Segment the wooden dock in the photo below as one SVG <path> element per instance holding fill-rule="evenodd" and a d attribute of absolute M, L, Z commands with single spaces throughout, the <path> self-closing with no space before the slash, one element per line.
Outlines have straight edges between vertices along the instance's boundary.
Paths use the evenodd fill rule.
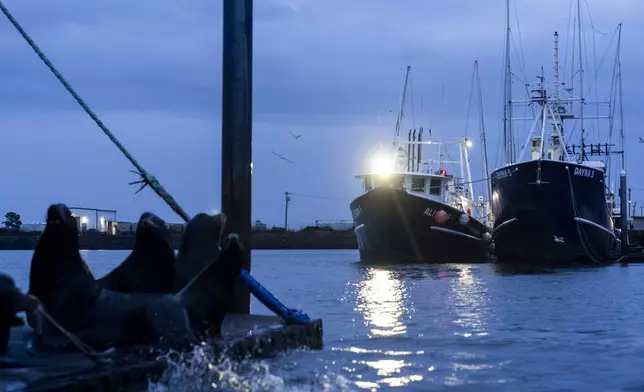
<path fill-rule="evenodd" d="M 114 365 L 98 365 L 81 354 L 72 353 L 43 358 L 30 357 L 24 350 L 32 331 L 21 327 L 13 330 L 9 350 L 9 357 L 17 362 L 13 365 L 7 360 L 0 367 L 0 390 L 5 391 L 131 391 L 138 391 L 146 389 L 150 379 L 154 380 L 162 376 L 167 366 L 166 361 L 149 358 L 143 360 L 139 357 Z M 286 326 L 279 317 L 235 314 L 228 314 L 223 325 L 224 341 L 211 346 L 213 357 L 217 357 L 226 350 L 226 355 L 233 359 L 246 359 L 272 356 L 278 352 L 298 348 L 322 349 L 322 320 L 314 320 L 311 324 Z"/>

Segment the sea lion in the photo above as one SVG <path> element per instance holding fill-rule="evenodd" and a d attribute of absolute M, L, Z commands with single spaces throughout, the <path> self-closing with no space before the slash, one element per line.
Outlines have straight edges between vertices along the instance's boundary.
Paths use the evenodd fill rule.
<path fill-rule="evenodd" d="M 188 223 L 183 234 L 180 248 L 175 259 L 175 273 L 174 292 L 178 293 L 192 280 L 213 260 L 218 256 L 220 241 L 222 237 L 225 226 L 226 218 L 225 214 L 210 215 L 203 213 L 199 213 L 192 218 Z"/>
<path fill-rule="evenodd" d="M 174 285 L 174 252 L 168 241 L 169 234 L 165 223 L 162 219 L 150 212 L 142 214 L 137 225 L 135 243 L 133 250 L 121 264 L 104 277 L 97 281 L 100 287 L 114 291 L 126 293 L 172 293 Z"/>
<path fill-rule="evenodd" d="M 24 320 L 16 316 L 15 314 L 23 311 L 28 312 L 33 312 L 39 307 L 39 301 L 33 296 L 24 294 L 17 288 L 12 277 L 0 272 L 0 356 L 6 356 L 11 328 L 15 326 L 20 326 L 24 325 Z"/>
<path fill-rule="evenodd" d="M 242 267 L 243 252 L 239 251 L 241 244 L 232 235 L 224 251 L 195 277 L 179 295 L 147 293 L 132 294 L 116 292 L 102 288 L 95 280 L 80 255 L 78 247 L 78 229 L 69 209 L 63 204 L 49 206 L 47 217 L 47 225 L 40 238 L 32 259 L 29 293 L 38 297 L 47 312 L 64 328 L 95 349 L 103 349 L 144 344 L 180 346 L 196 341 L 195 331 L 204 331 L 200 321 L 206 321 L 212 324 L 223 318 L 224 308 L 232 293 L 228 288 L 234 284 Z M 55 329 L 47 323 L 42 340 L 48 344 L 64 347 L 56 337 Z M 219 287 L 215 296 L 211 294 L 212 287 Z M 211 325 L 215 331 L 219 331 L 221 325 Z M 205 314 L 201 307 L 209 310 Z"/>
<path fill-rule="evenodd" d="M 233 234 L 223 237 L 223 228 L 220 235 L 224 238 L 217 242 L 221 244 L 221 250 L 217 253 L 216 262 L 209 262 L 177 295 L 183 307 L 187 309 L 193 331 L 201 337 L 221 337 L 221 327 L 237 281 L 243 267 L 244 253 L 243 245 L 238 235 Z M 225 222 L 225 215 L 222 221 Z"/>

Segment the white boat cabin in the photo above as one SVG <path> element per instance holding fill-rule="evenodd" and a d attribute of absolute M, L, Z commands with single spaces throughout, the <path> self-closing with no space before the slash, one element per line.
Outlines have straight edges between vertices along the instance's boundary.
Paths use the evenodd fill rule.
<path fill-rule="evenodd" d="M 379 173 L 365 173 L 356 176 L 357 180 L 361 178 L 364 192 L 368 192 L 379 187 L 386 187 L 404 190 L 409 193 L 418 196 L 423 197 L 453 206 L 464 211 L 470 210 L 470 214 L 473 208 L 472 196 L 467 186 L 462 185 L 453 175 L 447 174 L 445 170 L 441 170 L 437 173 L 407 172 L 394 172 L 385 174 Z"/>
<path fill-rule="evenodd" d="M 370 155 L 368 169 L 363 173 L 359 174 L 355 178 L 362 180 L 362 191 L 366 193 L 380 187 L 385 187 L 403 190 L 411 195 L 421 197 L 448 205 L 475 216 L 486 216 L 481 209 L 485 206 L 481 196 L 477 204 L 473 199 L 473 190 L 467 149 L 472 146 L 472 141 L 466 138 L 444 141 L 429 140 L 421 141 L 422 127 L 416 139 L 416 132 L 410 131 L 407 142 L 398 140 L 394 147 L 393 152 L 379 149 Z M 444 167 L 450 167 L 457 171 L 460 167 L 460 173 L 448 172 Z M 449 160 L 450 157 L 458 156 L 459 160 Z"/>

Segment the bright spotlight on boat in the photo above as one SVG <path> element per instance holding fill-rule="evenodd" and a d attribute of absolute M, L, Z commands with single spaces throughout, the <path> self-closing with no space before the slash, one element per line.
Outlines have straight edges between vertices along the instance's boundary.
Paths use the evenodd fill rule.
<path fill-rule="evenodd" d="M 87 224 L 88 222 L 88 217 L 84 216 L 82 217 L 81 218 L 81 223 L 83 224 Z"/>
<path fill-rule="evenodd" d="M 392 172 L 392 168 L 393 164 L 392 159 L 382 155 L 375 155 L 371 160 L 371 171 L 379 175 L 386 175 Z"/>
<path fill-rule="evenodd" d="M 465 144 L 467 148 L 471 148 L 473 145 L 472 141 L 468 139 L 466 139 Z"/>

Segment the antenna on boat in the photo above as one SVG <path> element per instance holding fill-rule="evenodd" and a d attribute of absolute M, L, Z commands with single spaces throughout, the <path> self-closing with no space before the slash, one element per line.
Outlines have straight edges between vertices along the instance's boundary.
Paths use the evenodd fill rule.
<path fill-rule="evenodd" d="M 408 65 L 406 71 L 404 85 L 402 94 L 400 107 L 395 128 L 395 132 L 393 144 L 397 147 L 399 138 L 401 125 L 404 115 L 404 109 L 407 89 L 409 81 L 410 72 L 412 67 Z"/>
<path fill-rule="evenodd" d="M 579 79 L 580 83 L 579 87 L 580 91 L 580 125 L 581 133 L 580 140 L 581 150 L 579 162 L 583 162 L 585 157 L 584 128 L 584 104 L 583 77 L 584 72 L 583 65 L 582 42 L 581 36 L 582 32 L 581 27 L 581 5 L 580 0 L 577 0 L 577 22 L 579 39 L 578 42 L 579 72 L 580 76 Z"/>
<path fill-rule="evenodd" d="M 559 91 L 560 87 L 559 76 L 559 36 L 557 30 L 554 33 L 554 55 L 553 74 L 553 78 L 555 86 L 554 96 L 555 100 L 559 98 Z"/>

